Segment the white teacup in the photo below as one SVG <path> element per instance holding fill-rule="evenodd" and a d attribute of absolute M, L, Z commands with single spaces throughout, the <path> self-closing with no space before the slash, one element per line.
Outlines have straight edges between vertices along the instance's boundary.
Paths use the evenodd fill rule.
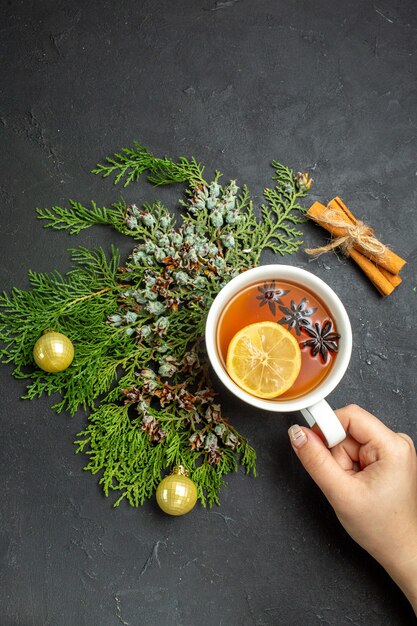
<path fill-rule="evenodd" d="M 246 271 L 231 280 L 218 294 L 212 304 L 207 318 L 205 336 L 207 350 L 210 361 L 217 375 L 226 387 L 240 399 L 260 409 L 282 413 L 283 412 L 300 411 L 310 427 L 316 422 L 322 432 L 329 447 L 335 446 L 345 438 L 346 434 L 336 415 L 324 398 L 333 391 L 342 378 L 348 366 L 352 348 L 352 331 L 347 313 L 340 299 L 324 281 L 306 270 L 291 266 L 276 264 L 257 267 Z M 314 293 L 323 301 L 335 323 L 338 332 L 341 336 L 339 342 L 339 349 L 329 373 L 315 388 L 300 397 L 287 400 L 267 400 L 253 396 L 242 389 L 230 378 L 221 360 L 217 343 L 217 325 L 222 312 L 233 296 L 248 286 L 260 281 L 290 281 L 302 286 Z"/>

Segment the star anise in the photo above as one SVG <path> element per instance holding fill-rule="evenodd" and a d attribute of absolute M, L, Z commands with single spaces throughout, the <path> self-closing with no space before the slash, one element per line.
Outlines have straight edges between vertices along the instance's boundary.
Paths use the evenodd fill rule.
<path fill-rule="evenodd" d="M 276 303 L 283 304 L 281 297 L 289 293 L 289 290 L 284 290 L 279 288 L 275 288 L 275 282 L 273 281 L 269 284 L 265 283 L 262 287 L 258 287 L 258 291 L 259 291 L 261 295 L 257 296 L 256 299 L 261 300 L 259 306 L 262 307 L 267 304 L 271 312 L 275 317 L 276 313 Z"/>
<path fill-rule="evenodd" d="M 312 314 L 316 312 L 317 308 L 306 308 L 307 299 L 303 298 L 297 306 L 293 300 L 291 300 L 289 308 L 284 306 L 279 306 L 279 308 L 285 315 L 277 323 L 288 325 L 288 331 L 295 327 L 296 334 L 299 336 L 303 328 L 311 325 L 311 321 L 308 319 Z"/>
<path fill-rule="evenodd" d="M 312 338 L 300 343 L 300 347 L 310 347 L 312 356 L 317 356 L 319 353 L 326 364 L 329 352 L 338 352 L 338 341 L 341 335 L 333 331 L 333 325 L 331 320 L 326 320 L 322 327 L 319 321 L 312 325 L 304 326 L 302 330 Z"/>

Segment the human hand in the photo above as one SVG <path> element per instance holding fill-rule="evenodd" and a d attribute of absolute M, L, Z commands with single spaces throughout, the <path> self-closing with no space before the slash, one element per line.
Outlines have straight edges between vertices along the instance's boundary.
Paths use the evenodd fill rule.
<path fill-rule="evenodd" d="M 294 425 L 289 430 L 290 439 L 294 450 L 305 468 L 326 496 L 343 526 L 354 540 L 371 554 L 386 570 L 407 596 L 417 614 L 417 458 L 414 444 L 408 435 L 393 432 L 374 416 L 356 405 L 350 405 L 335 412 L 348 434 L 345 440 L 329 450 L 314 430 Z"/>

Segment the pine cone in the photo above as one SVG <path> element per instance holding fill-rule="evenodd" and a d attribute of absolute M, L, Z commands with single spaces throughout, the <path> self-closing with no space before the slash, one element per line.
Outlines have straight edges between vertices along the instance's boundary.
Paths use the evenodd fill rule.
<path fill-rule="evenodd" d="M 141 390 L 134 386 L 129 389 L 126 389 L 122 390 L 122 393 L 125 397 L 124 404 L 128 404 L 140 402 L 143 400 Z"/>

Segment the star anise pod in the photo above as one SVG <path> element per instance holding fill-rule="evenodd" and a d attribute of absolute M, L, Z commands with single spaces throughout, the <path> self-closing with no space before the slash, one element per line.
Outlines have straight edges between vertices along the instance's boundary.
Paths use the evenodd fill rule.
<path fill-rule="evenodd" d="M 275 288 L 275 282 L 273 281 L 269 284 L 265 283 L 262 287 L 258 287 L 258 290 L 261 294 L 255 298 L 261 301 L 260 302 L 259 306 L 262 307 L 267 304 L 271 312 L 275 317 L 276 313 L 276 303 L 283 304 L 281 297 L 289 293 L 289 290 L 284 290 L 279 288 Z"/>
<path fill-rule="evenodd" d="M 326 320 L 322 327 L 319 321 L 312 325 L 304 326 L 302 330 L 312 338 L 300 343 L 300 347 L 310 347 L 312 356 L 316 356 L 320 353 L 323 360 L 326 364 L 328 358 L 329 352 L 338 352 L 338 341 L 341 335 L 333 331 L 333 325 L 331 320 Z"/>
<path fill-rule="evenodd" d="M 279 306 L 279 308 L 285 315 L 277 322 L 288 326 L 288 331 L 295 327 L 296 334 L 299 336 L 303 328 L 311 325 L 309 318 L 312 314 L 316 312 L 318 308 L 306 308 L 307 299 L 303 298 L 297 306 L 293 299 L 291 300 L 289 308 L 284 306 Z"/>

